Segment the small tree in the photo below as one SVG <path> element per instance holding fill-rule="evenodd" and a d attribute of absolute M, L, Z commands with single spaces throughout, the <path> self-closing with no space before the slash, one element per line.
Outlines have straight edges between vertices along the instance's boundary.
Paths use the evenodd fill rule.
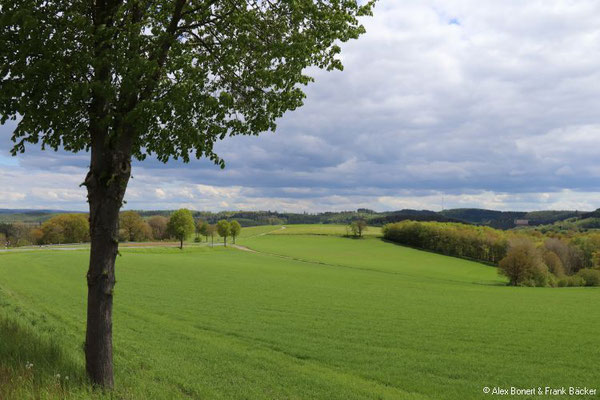
<path fill-rule="evenodd" d="M 531 240 L 527 239 L 520 239 L 512 242 L 506 256 L 499 263 L 499 273 L 509 278 L 509 285 L 540 286 L 546 286 L 548 278 L 548 269 L 543 262 L 541 252 Z"/>
<path fill-rule="evenodd" d="M 235 244 L 235 240 L 238 235 L 240 234 L 242 226 L 241 228 L 241 226 L 237 220 L 234 220 L 230 222 L 230 234 L 233 240 L 233 244 Z"/>
<path fill-rule="evenodd" d="M 356 221 L 355 220 L 356 227 L 357 225 L 358 236 L 361 237 L 362 237 L 363 232 L 367 230 L 368 229 L 366 220 L 360 219 Z"/>
<path fill-rule="evenodd" d="M 209 231 L 209 227 L 210 225 L 206 222 L 202 222 L 202 225 L 200 226 L 199 233 L 206 238 L 206 242 L 208 242 Z"/>
<path fill-rule="evenodd" d="M 365 220 L 361 219 L 359 220 L 353 221 L 350 225 L 350 230 L 352 231 L 353 235 L 358 237 L 362 237 L 363 232 L 367 230 L 367 224 Z"/>
<path fill-rule="evenodd" d="M 230 224 L 228 221 L 224 220 L 219 220 L 216 226 L 219 236 L 224 237 L 224 244 L 226 247 L 227 243 L 227 238 L 230 234 Z"/>
<path fill-rule="evenodd" d="M 194 221 L 192 215 L 190 211 L 186 209 L 181 209 L 174 212 L 171 217 L 168 224 L 168 231 L 170 235 L 176 238 L 180 241 L 180 249 L 184 248 L 183 247 L 183 241 L 189 236 L 194 233 L 195 227 Z"/>
<path fill-rule="evenodd" d="M 59 244 L 64 242 L 64 230 L 61 224 L 59 224 L 55 219 L 51 219 L 43 223 L 41 228 L 42 232 L 42 242 L 45 244 Z"/>
<path fill-rule="evenodd" d="M 64 241 L 67 243 L 81 243 L 89 240 L 89 227 L 88 216 L 84 214 L 62 214 L 52 218 L 50 218 L 62 227 L 64 236 Z"/>
<path fill-rule="evenodd" d="M 155 240 L 161 240 L 166 238 L 167 234 L 167 227 L 169 219 L 163 216 L 153 216 L 147 221 L 152 230 L 152 235 Z"/>
<path fill-rule="evenodd" d="M 41 238 L 39 238 L 39 242 L 48 244 L 53 243 L 81 243 L 89 240 L 89 226 L 87 214 L 61 214 L 56 216 L 55 216 L 44 222 L 40 228 L 41 232 Z"/>
<path fill-rule="evenodd" d="M 201 234 L 201 230 L 204 223 L 202 220 L 198 219 L 195 222 L 195 231 L 197 242 L 201 241 L 199 239 Z"/>
<path fill-rule="evenodd" d="M 211 238 L 211 247 L 214 246 L 214 236 L 217 230 L 217 229 L 216 225 L 207 225 L 207 237 L 210 236 Z M 208 242 L 208 239 L 207 240 Z"/>
<path fill-rule="evenodd" d="M 125 211 L 120 213 L 119 218 L 119 235 L 123 241 L 144 241 L 150 239 L 152 235 L 152 229 L 149 224 L 145 222 L 141 216 L 136 211 Z"/>
<path fill-rule="evenodd" d="M 565 276 L 565 272 L 564 267 L 559 257 L 552 251 L 547 250 L 544 252 L 543 259 L 545 264 L 548 268 L 550 272 L 554 274 L 555 276 L 560 278 Z"/>

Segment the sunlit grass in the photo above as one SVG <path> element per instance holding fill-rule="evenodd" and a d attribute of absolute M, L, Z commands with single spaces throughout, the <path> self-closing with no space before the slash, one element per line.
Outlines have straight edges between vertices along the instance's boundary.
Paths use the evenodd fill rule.
<path fill-rule="evenodd" d="M 222 248 L 124 249 L 118 260 L 114 323 L 116 387 L 114 398 L 135 399 L 205 398 L 210 399 L 481 399 L 483 386 L 598 386 L 600 350 L 596 343 L 600 326 L 600 290 L 589 288 L 566 288 L 562 290 L 505 287 L 494 267 L 397 246 L 372 237 L 355 239 L 324 235 L 282 234 L 278 227 L 262 227 L 238 242 L 262 254 Z M 85 323 L 87 250 L 66 252 L 48 251 L 0 254 L 0 351 L 1 398 L 49 398 L 89 398 L 90 392 L 85 380 L 82 347 Z M 56 374 L 71 376 L 69 385 L 57 384 Z M 299 233 L 307 227 L 286 225 L 285 231 Z M 36 378 L 30 377 L 26 362 L 33 362 Z M 312 232 L 332 231 L 330 225 Z"/>

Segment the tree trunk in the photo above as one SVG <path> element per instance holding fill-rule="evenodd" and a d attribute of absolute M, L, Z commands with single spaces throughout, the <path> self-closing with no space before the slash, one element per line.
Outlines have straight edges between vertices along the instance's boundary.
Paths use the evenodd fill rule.
<path fill-rule="evenodd" d="M 180 250 L 184 249 L 183 248 L 183 238 L 181 238 L 180 241 Z"/>
<path fill-rule="evenodd" d="M 113 146 L 99 144 L 92 147 L 92 158 L 89 172 L 85 181 L 88 191 L 88 200 L 90 208 L 90 229 L 91 245 L 89 269 L 87 274 L 88 294 L 86 339 L 85 343 L 86 371 L 93 384 L 106 388 L 113 388 L 112 320 L 113 292 L 115 282 L 115 261 L 118 251 L 119 212 L 130 175 L 131 163 L 131 156 L 127 146 L 118 150 L 113 150 Z"/>

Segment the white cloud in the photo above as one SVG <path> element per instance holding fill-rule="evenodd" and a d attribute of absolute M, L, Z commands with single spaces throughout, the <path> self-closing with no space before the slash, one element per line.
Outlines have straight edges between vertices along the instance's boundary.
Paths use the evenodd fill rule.
<path fill-rule="evenodd" d="M 164 199 L 166 198 L 166 194 L 165 191 L 159 188 L 156 188 L 155 190 L 155 194 L 158 199 Z"/>

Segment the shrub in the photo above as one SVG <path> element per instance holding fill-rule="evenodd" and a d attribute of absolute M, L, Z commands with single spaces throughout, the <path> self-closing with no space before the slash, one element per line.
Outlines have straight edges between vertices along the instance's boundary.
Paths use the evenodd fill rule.
<path fill-rule="evenodd" d="M 564 272 L 568 275 L 572 275 L 585 266 L 585 257 L 584 253 L 580 248 L 573 244 L 570 244 L 558 238 L 549 238 L 544 242 L 544 246 L 547 250 L 555 253 L 559 257 L 564 268 Z"/>
<path fill-rule="evenodd" d="M 574 276 L 569 276 L 568 285 L 572 287 L 585 286 L 586 282 L 585 281 L 581 276 L 576 275 Z"/>
<path fill-rule="evenodd" d="M 549 276 L 548 269 L 543 262 L 540 250 L 535 245 L 531 240 L 525 239 L 518 239 L 511 242 L 507 255 L 499 262 L 499 273 L 508 277 L 510 285 L 517 286 L 548 286 Z"/>
<path fill-rule="evenodd" d="M 565 287 L 569 286 L 570 277 L 565 276 L 563 277 L 558 279 L 557 284 L 558 287 Z"/>
<path fill-rule="evenodd" d="M 573 277 L 579 277 L 583 279 L 585 283 L 585 286 L 600 286 L 600 270 L 588 268 L 584 269 L 582 269 Z"/>
<path fill-rule="evenodd" d="M 89 227 L 88 216 L 85 214 L 62 214 L 53 217 L 42 224 L 41 228 L 41 236 L 38 241 L 46 244 L 65 243 L 77 243 L 89 241 Z"/>
<path fill-rule="evenodd" d="M 153 234 L 151 226 L 143 220 L 141 216 L 136 211 L 125 211 L 120 213 L 119 218 L 119 237 L 120 241 L 133 241 L 137 242 L 144 241 L 151 239 Z"/>
<path fill-rule="evenodd" d="M 549 271 L 557 277 L 561 277 L 565 275 L 564 267 L 559 257 L 552 251 L 546 250 L 543 255 L 543 260 L 546 266 L 548 267 Z"/>
<path fill-rule="evenodd" d="M 158 240 L 168 239 L 168 235 L 167 228 L 169 219 L 165 217 L 157 215 L 150 218 L 147 222 L 150 227 L 151 227 L 153 239 Z"/>

